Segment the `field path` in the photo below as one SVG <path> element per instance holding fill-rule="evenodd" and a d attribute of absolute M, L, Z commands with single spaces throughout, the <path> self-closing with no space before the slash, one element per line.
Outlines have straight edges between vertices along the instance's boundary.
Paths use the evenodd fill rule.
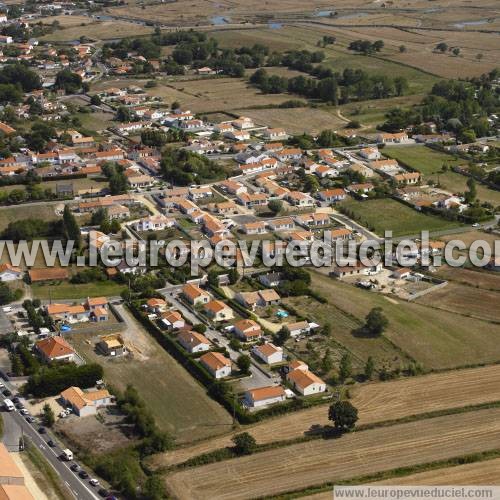
<path fill-rule="evenodd" d="M 360 417 L 359 424 L 367 424 L 402 418 L 413 415 L 500 400 L 500 364 L 485 367 L 439 373 L 387 382 L 379 382 L 356 386 L 350 389 L 352 397 L 351 401 L 358 408 Z M 314 425 L 328 424 L 326 404 L 268 420 L 261 423 L 245 427 L 244 430 L 249 432 L 261 443 L 291 439 L 301 436 Z M 177 464 L 197 455 L 232 445 L 230 434 L 155 456 L 151 462 L 156 466 L 161 466 Z"/>
<path fill-rule="evenodd" d="M 497 448 L 500 444 L 500 409 L 492 409 L 441 417 L 348 434 L 338 439 L 312 441 L 267 451 L 256 455 L 208 465 L 175 473 L 166 478 L 167 486 L 174 497 L 181 499 L 225 499 L 238 500 L 277 494 L 334 481 L 430 462 Z"/>

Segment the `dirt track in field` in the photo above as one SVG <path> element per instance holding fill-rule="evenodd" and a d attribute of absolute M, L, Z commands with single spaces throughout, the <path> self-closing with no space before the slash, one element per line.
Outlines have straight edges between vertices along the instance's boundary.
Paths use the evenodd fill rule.
<path fill-rule="evenodd" d="M 410 466 L 496 448 L 500 446 L 500 409 L 490 409 L 424 420 L 349 434 L 337 439 L 308 442 L 268 451 L 256 455 L 208 465 L 175 473 L 165 479 L 170 492 L 178 499 L 246 499 L 281 493 L 327 482 L 346 479 L 396 468 Z"/>
<path fill-rule="evenodd" d="M 492 366 L 434 374 L 382 383 L 373 383 L 351 388 L 352 402 L 359 410 L 359 425 L 396 419 L 412 415 L 500 400 L 500 364 Z M 323 405 L 269 420 L 243 429 L 252 434 L 259 443 L 291 439 L 301 436 L 313 426 L 327 424 L 327 406 Z M 231 435 L 226 435 L 160 455 L 153 459 L 154 465 L 160 466 L 180 463 L 194 456 L 231 445 Z"/>

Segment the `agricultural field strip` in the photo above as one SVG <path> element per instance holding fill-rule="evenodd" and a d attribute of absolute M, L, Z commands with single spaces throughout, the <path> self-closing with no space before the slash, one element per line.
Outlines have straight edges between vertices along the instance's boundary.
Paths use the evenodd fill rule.
<path fill-rule="evenodd" d="M 360 417 L 359 424 L 371 424 L 444 409 L 455 408 L 500 400 L 500 364 L 492 366 L 439 373 L 387 382 L 380 382 L 363 385 L 352 389 L 352 403 L 358 408 Z M 327 423 L 327 406 L 322 405 L 265 421 L 244 429 L 252 434 L 259 444 L 287 440 L 300 437 L 314 425 L 323 425 Z M 227 435 L 175 450 L 155 457 L 153 463 L 157 466 L 169 466 L 181 463 L 192 457 L 231 445 L 231 435 Z"/>
<path fill-rule="evenodd" d="M 500 474 L 500 458 L 495 458 L 462 465 L 458 465 L 438 468 L 427 471 L 404 476 L 398 475 L 392 478 L 367 483 L 377 485 L 451 485 L 497 485 Z M 331 500 L 332 496 L 331 487 L 327 491 L 315 494 L 299 497 L 303 500 Z"/>
<path fill-rule="evenodd" d="M 179 499 L 217 498 L 222 499 L 246 499 L 298 490 L 311 486 L 401 467 L 406 467 L 486 450 L 494 449 L 500 438 L 500 409 L 493 409 L 442 417 L 350 434 L 337 439 L 308 442 L 264 452 L 257 457 L 246 457 L 204 466 L 197 468 L 194 474 L 192 469 L 175 473 L 166 478 L 167 485 L 171 493 Z"/>

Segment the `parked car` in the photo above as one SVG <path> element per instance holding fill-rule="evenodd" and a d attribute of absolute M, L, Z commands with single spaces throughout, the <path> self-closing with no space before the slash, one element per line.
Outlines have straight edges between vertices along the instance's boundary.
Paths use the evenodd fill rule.
<path fill-rule="evenodd" d="M 12 399 L 12 400 L 15 404 L 19 404 L 20 402 L 20 398 L 17 396 Z"/>
<path fill-rule="evenodd" d="M 82 470 L 79 472 L 79 476 L 83 479 L 87 479 L 89 477 L 88 473 L 84 470 Z"/>
<path fill-rule="evenodd" d="M 55 444 L 53 440 L 51 439 L 50 438 L 47 442 L 48 446 L 51 447 L 55 447 Z"/>
<path fill-rule="evenodd" d="M 41 434 L 45 434 L 46 432 L 46 428 L 42 426 L 43 427 L 39 427 L 38 429 L 38 433 Z"/>
<path fill-rule="evenodd" d="M 35 418 L 32 416 L 28 415 L 26 418 L 26 421 L 30 423 L 31 423 L 35 422 Z"/>
<path fill-rule="evenodd" d="M 24 415 L 28 415 L 28 410 L 26 408 L 22 408 L 20 411 L 20 414 Z"/>
<path fill-rule="evenodd" d="M 104 488 L 100 488 L 98 491 L 98 493 L 101 497 L 105 498 L 105 497 L 109 496 L 110 492 Z"/>
<path fill-rule="evenodd" d="M 92 486 L 97 487 L 99 485 L 99 481 L 97 479 L 93 478 L 92 477 L 89 481 L 89 482 Z"/>
<path fill-rule="evenodd" d="M 9 397 L 13 394 L 12 393 L 10 390 L 6 389 L 3 391 L 3 395 L 7 397 Z"/>
<path fill-rule="evenodd" d="M 0 383 L 0 387 L 1 389 L 5 388 L 5 386 L 1 381 Z"/>
<path fill-rule="evenodd" d="M 77 472 L 80 468 L 78 464 L 74 463 L 70 466 L 71 471 Z"/>

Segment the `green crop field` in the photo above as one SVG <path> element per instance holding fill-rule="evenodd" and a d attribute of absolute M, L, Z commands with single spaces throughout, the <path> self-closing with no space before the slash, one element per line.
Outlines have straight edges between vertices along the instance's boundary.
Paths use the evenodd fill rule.
<path fill-rule="evenodd" d="M 439 183 L 442 188 L 454 193 L 461 193 L 467 191 L 467 177 L 449 170 L 441 173 L 441 169 L 443 165 L 447 165 L 451 167 L 466 163 L 464 160 L 448 154 L 439 152 L 422 145 L 414 146 L 394 147 L 387 147 L 383 149 L 384 155 L 398 160 L 421 172 L 424 176 L 424 181 L 431 179 L 437 183 Z M 500 204 L 500 192 L 477 183 L 477 192 L 479 200 L 491 203 L 496 206 Z"/>
<path fill-rule="evenodd" d="M 435 231 L 440 231 L 455 228 L 461 225 L 457 222 L 452 222 L 433 216 L 422 214 L 403 204 L 391 199 L 378 199 L 361 202 L 354 200 L 349 200 L 342 203 L 342 207 L 348 210 L 348 214 L 355 220 L 367 228 L 372 228 L 378 235 L 384 235 L 385 230 L 391 230 L 394 236 L 401 236 L 419 234 L 422 230 Z"/>
<path fill-rule="evenodd" d="M 451 168 L 465 162 L 455 156 L 433 150 L 423 145 L 416 145 L 414 146 L 406 146 L 402 147 L 394 146 L 386 146 L 383 150 L 383 154 L 387 156 L 398 160 L 421 172 L 426 177 L 441 171 L 444 164 Z"/>

